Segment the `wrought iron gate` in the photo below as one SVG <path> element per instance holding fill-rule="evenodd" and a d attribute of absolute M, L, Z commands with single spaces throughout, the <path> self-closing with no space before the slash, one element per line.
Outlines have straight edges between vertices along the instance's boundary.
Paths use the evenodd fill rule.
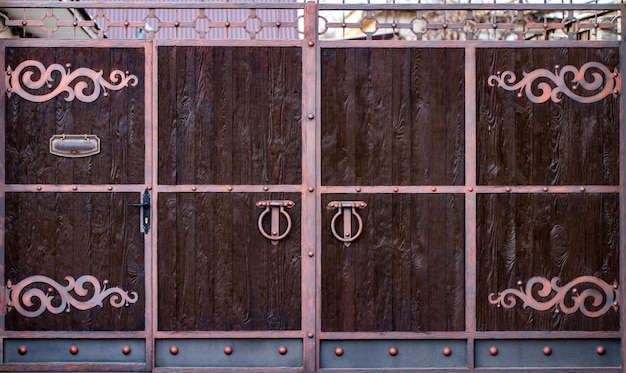
<path fill-rule="evenodd" d="M 1 6 L 24 12 L 21 20 L 3 16 L 6 27 L 19 27 L 23 35 L 40 28 L 49 38 L 62 29 L 88 28 L 99 40 L 1 39 L 0 158 L 3 179 L 0 211 L 3 221 L 0 274 L 5 282 L 0 297 L 0 371 L 343 371 L 446 369 L 452 371 L 523 369 L 535 371 L 622 371 L 626 357 L 623 339 L 626 314 L 619 303 L 623 296 L 626 227 L 624 122 L 621 73 L 624 69 L 621 4 L 325 4 L 149 3 L 71 3 L 83 11 L 92 9 L 93 18 L 63 20 L 66 3 L 8 2 Z M 148 29 L 146 40 L 106 40 L 113 35 L 136 35 L 137 28 Z M 145 12 L 136 20 L 129 10 Z M 187 40 L 190 33 L 203 40 Z"/>

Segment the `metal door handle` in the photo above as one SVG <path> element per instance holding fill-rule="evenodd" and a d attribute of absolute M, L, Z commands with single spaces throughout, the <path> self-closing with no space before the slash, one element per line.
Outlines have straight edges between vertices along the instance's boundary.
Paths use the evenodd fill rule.
<path fill-rule="evenodd" d="M 359 237 L 362 232 L 363 226 L 363 222 L 361 217 L 355 209 L 363 209 L 368 205 L 363 201 L 332 201 L 326 206 L 330 209 L 336 209 L 338 210 L 331 220 L 331 231 L 334 237 L 340 241 L 343 242 L 346 247 L 349 247 L 352 241 Z M 343 235 L 338 234 L 336 228 L 336 222 L 340 215 L 343 215 Z M 355 234 L 352 229 L 352 217 L 354 216 L 358 226 Z"/>
<path fill-rule="evenodd" d="M 149 191 L 146 188 L 143 194 L 143 199 L 142 203 L 138 204 L 129 204 L 126 206 L 133 207 L 141 207 L 143 211 L 142 223 L 143 225 L 145 235 L 149 232 L 150 228 L 150 212 L 151 200 Z"/>
<path fill-rule="evenodd" d="M 263 236 L 271 241 L 273 245 L 277 245 L 279 241 L 286 237 L 289 233 L 291 229 L 292 223 L 290 216 L 284 209 L 293 207 L 296 204 L 290 200 L 266 200 L 257 202 L 257 207 L 265 207 L 265 210 L 260 215 L 258 219 L 258 227 L 260 232 Z M 263 219 L 271 212 L 270 234 L 267 233 L 263 227 Z M 280 215 L 284 216 L 287 222 L 287 226 L 284 232 L 281 235 L 280 224 Z"/>

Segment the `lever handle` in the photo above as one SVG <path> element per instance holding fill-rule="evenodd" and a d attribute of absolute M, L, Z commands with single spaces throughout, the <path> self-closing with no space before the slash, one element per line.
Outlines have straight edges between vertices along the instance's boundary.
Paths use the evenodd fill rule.
<path fill-rule="evenodd" d="M 142 221 L 144 232 L 145 234 L 149 233 L 150 227 L 150 212 L 151 200 L 149 190 L 145 189 L 143 194 L 143 198 L 142 203 L 136 204 L 129 204 L 126 206 L 133 207 L 141 207 L 143 211 L 142 214 L 143 214 Z"/>

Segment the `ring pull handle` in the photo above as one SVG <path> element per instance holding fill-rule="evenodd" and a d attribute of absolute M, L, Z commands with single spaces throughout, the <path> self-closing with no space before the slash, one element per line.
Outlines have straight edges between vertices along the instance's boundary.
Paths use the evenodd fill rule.
<path fill-rule="evenodd" d="M 273 245 L 277 245 L 279 241 L 286 237 L 290 232 L 292 224 L 291 218 L 285 209 L 293 207 L 296 204 L 290 200 L 265 200 L 255 203 L 259 207 L 265 208 L 258 218 L 258 227 L 261 234 L 266 238 L 270 240 Z M 270 214 L 271 221 L 270 226 L 271 232 L 267 233 L 263 226 L 263 222 L 267 214 Z M 280 223 L 280 215 L 284 216 L 287 222 L 287 226 L 282 234 L 281 232 Z"/>
<path fill-rule="evenodd" d="M 326 206 L 330 209 L 336 209 L 338 210 L 331 220 L 331 232 L 336 239 L 344 243 L 345 247 L 349 247 L 352 242 L 359 237 L 363 229 L 363 222 L 361 217 L 356 210 L 359 209 L 363 209 L 368 205 L 363 201 L 332 201 Z M 336 227 L 337 219 L 343 214 L 343 235 L 338 234 Z M 353 233 L 352 226 L 352 217 L 356 218 L 357 228 L 355 233 Z"/>

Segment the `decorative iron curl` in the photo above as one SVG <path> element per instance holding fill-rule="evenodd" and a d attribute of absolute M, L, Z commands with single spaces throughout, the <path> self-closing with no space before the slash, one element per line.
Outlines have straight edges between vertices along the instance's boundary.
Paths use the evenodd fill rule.
<path fill-rule="evenodd" d="M 563 67 L 555 66 L 556 74 L 544 68 L 535 70 L 529 73 L 524 72 L 521 80 L 516 83 L 517 76 L 511 71 L 498 72 L 497 75 L 491 75 L 487 81 L 490 86 L 498 86 L 509 91 L 515 91 L 519 90 L 518 97 L 522 97 L 522 91 L 524 91 L 528 99 L 534 103 L 543 103 L 550 99 L 556 103 L 560 102 L 564 94 L 577 102 L 586 103 L 591 103 L 599 101 L 611 94 L 617 95 L 620 90 L 620 76 L 616 68 L 613 73 L 605 66 L 597 62 L 586 62 L 579 70 L 569 64 Z M 580 86 L 586 92 L 602 90 L 591 96 L 582 96 L 576 92 Z M 568 74 L 573 74 L 571 89 L 567 84 L 565 79 Z M 535 82 L 540 78 L 549 79 L 556 87 L 544 81 Z M 533 92 L 533 88 L 539 89 L 540 94 L 536 96 Z M 586 80 L 589 76 L 588 70 L 592 71 L 590 80 Z"/>
<path fill-rule="evenodd" d="M 59 64 L 53 64 L 46 68 L 40 61 L 28 60 L 20 63 L 13 71 L 9 65 L 7 70 L 5 80 L 9 97 L 14 93 L 31 102 L 45 102 L 63 93 L 67 95 L 64 100 L 69 101 L 76 99 L 83 102 L 93 102 L 99 97 L 102 90 L 105 97 L 109 94 L 105 90 L 120 90 L 125 87 L 138 85 L 138 78 L 134 75 L 130 75 L 119 70 L 112 71 L 109 76 L 110 82 L 104 79 L 102 70 L 96 71 L 86 68 L 79 68 L 71 72 L 69 64 L 64 67 Z M 69 85 L 78 77 L 86 77 L 94 83 L 92 93 L 84 93 L 90 87 L 87 81 L 78 81 L 73 87 Z M 34 90 L 45 87 L 53 91 L 36 96 L 23 88 Z M 57 85 L 53 86 L 54 79 L 53 75 L 60 75 L 60 80 Z"/>
<path fill-rule="evenodd" d="M 92 275 L 84 275 L 75 280 L 72 276 L 66 276 L 67 285 L 65 286 L 43 275 L 36 275 L 27 278 L 15 284 L 7 283 L 7 296 L 9 300 L 8 307 L 13 308 L 24 317 L 36 317 L 42 314 L 47 310 L 53 314 L 57 314 L 70 311 L 71 307 L 81 310 L 87 310 L 98 306 L 103 307 L 103 300 L 110 296 L 110 305 L 117 308 L 137 302 L 139 295 L 135 292 L 129 293 L 118 287 L 106 288 L 107 281 L 101 286 L 100 282 Z M 37 283 L 43 284 L 49 287 L 47 292 L 30 286 Z M 78 297 L 86 297 L 90 292 L 93 287 L 93 293 L 89 299 L 83 300 L 77 299 L 69 293 L 73 291 Z M 55 291 L 58 293 L 58 298 L 50 294 Z M 39 303 L 38 307 L 33 310 L 37 303 Z M 84 285 L 92 285 L 88 288 Z"/>
<path fill-rule="evenodd" d="M 531 278 L 523 289 L 507 289 L 497 294 L 491 293 L 489 297 L 489 302 L 500 307 L 511 308 L 517 304 L 517 298 L 523 301 L 523 308 L 530 307 L 536 310 L 545 311 L 554 308 L 556 312 L 562 312 L 566 314 L 570 314 L 580 311 L 583 315 L 593 318 L 603 316 L 612 306 L 616 311 L 618 306 L 617 297 L 617 283 L 610 285 L 597 277 L 589 276 L 581 276 L 569 282 L 563 286 L 558 285 L 561 281 L 557 276 L 549 280 L 543 277 L 536 276 Z M 575 287 L 585 283 L 592 284 L 598 288 L 589 288 L 579 292 Z M 551 299 L 543 301 L 534 297 L 533 289 L 536 284 L 538 288 L 536 294 L 540 297 L 544 298 L 552 296 Z M 590 305 L 594 309 L 588 309 Z"/>

